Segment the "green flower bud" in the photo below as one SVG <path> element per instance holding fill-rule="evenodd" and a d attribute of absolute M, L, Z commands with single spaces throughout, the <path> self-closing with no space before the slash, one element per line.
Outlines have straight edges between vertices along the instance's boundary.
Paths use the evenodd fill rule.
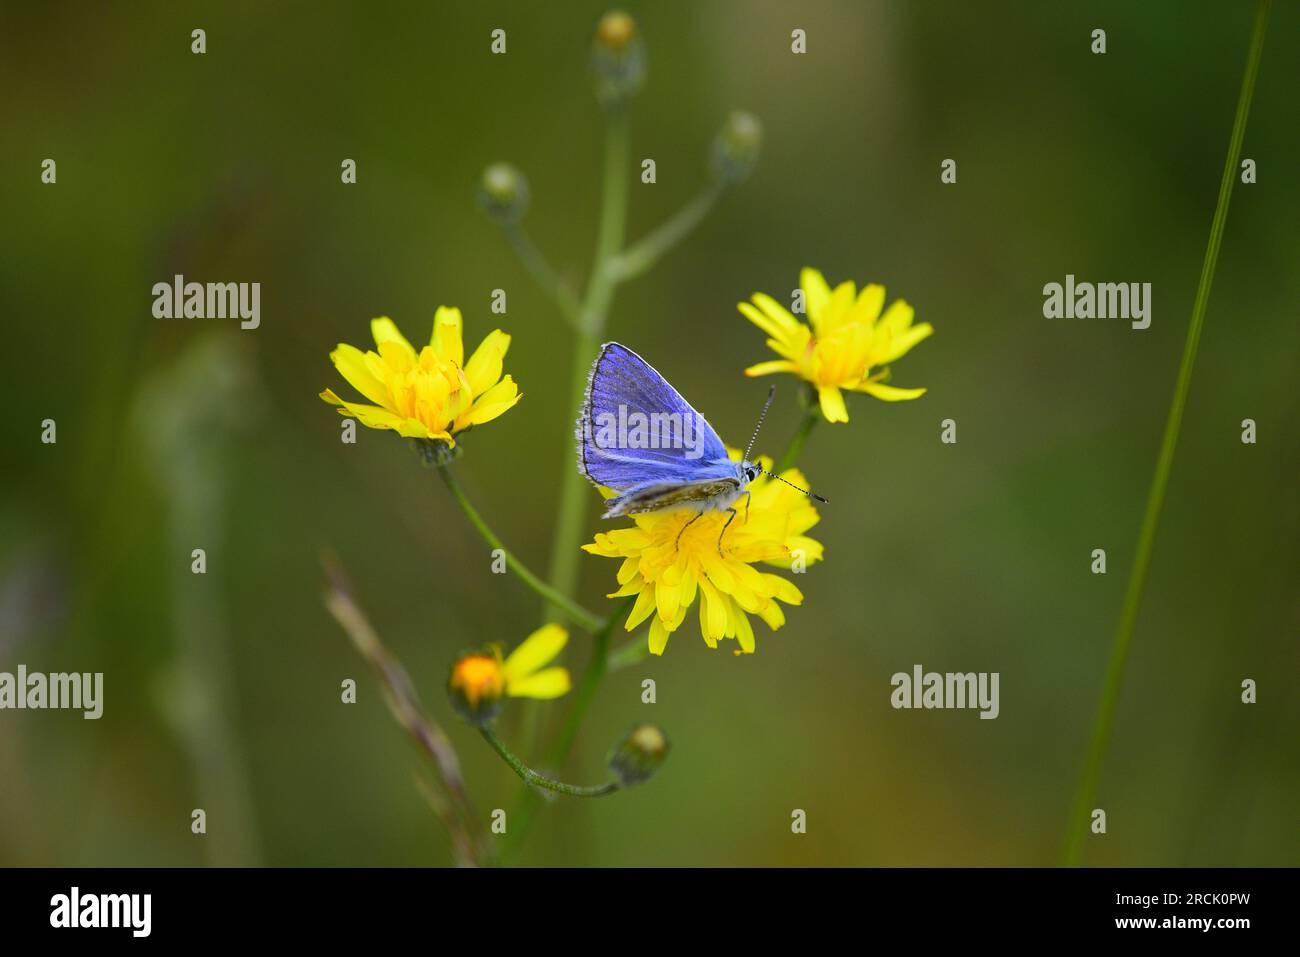
<path fill-rule="evenodd" d="M 757 161 L 760 152 L 762 139 L 762 127 L 760 122 L 752 113 L 736 111 L 730 114 L 715 138 L 712 149 L 712 170 L 716 179 L 729 184 L 741 181 L 748 175 Z"/>
<path fill-rule="evenodd" d="M 591 65 L 599 101 L 607 107 L 621 104 L 639 91 L 645 80 L 645 61 L 644 46 L 639 36 L 635 20 L 625 12 L 615 10 L 605 14 L 598 23 L 593 42 Z"/>
<path fill-rule="evenodd" d="M 426 466 L 442 467 L 459 458 L 463 451 L 463 446 L 460 442 L 453 446 L 442 440 L 432 439 L 412 439 L 411 444 Z"/>
<path fill-rule="evenodd" d="M 633 728 L 609 756 L 609 767 L 625 788 L 642 783 L 654 775 L 667 758 L 671 746 L 664 732 L 657 725 L 643 724 Z"/>
<path fill-rule="evenodd" d="M 507 163 L 495 163 L 485 169 L 480 180 L 478 191 L 479 203 L 492 217 L 504 222 L 514 222 L 521 218 L 527 208 L 530 195 L 527 180 L 519 170 Z"/>

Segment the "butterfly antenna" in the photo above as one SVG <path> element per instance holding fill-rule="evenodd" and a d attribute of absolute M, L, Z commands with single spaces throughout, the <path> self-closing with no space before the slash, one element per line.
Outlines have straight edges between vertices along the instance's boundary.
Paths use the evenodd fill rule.
<path fill-rule="evenodd" d="M 773 401 L 775 392 L 775 385 L 771 385 L 757 424 L 750 441 L 747 446 L 743 457 L 743 461 L 750 461 L 749 456 L 755 443 L 764 421 L 766 415 Z"/>
<path fill-rule="evenodd" d="M 772 472 L 765 469 L 759 469 L 762 473 L 780 481 L 812 499 L 823 504 L 829 504 L 827 499 L 822 496 L 801 487 Z"/>

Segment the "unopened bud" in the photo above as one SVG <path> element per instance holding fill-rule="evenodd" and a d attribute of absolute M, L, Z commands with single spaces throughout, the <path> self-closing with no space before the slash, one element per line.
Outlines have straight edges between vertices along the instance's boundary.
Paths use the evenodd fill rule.
<path fill-rule="evenodd" d="M 667 737 L 657 725 L 643 724 L 633 728 L 611 754 L 609 760 L 609 767 L 625 787 L 641 783 L 653 776 L 666 760 L 670 747 Z"/>
<path fill-rule="evenodd" d="M 521 218 L 527 208 L 530 196 L 527 180 L 519 170 L 507 163 L 495 163 L 485 169 L 480 180 L 478 194 L 480 205 L 493 217 L 504 222 L 513 222 Z"/>
<path fill-rule="evenodd" d="M 603 105 L 610 106 L 619 104 L 637 93 L 643 84 L 645 76 L 645 59 L 644 48 L 634 19 L 624 11 L 607 12 L 598 23 L 594 36 L 592 52 L 592 68 L 598 98 Z"/>
<path fill-rule="evenodd" d="M 714 177 L 728 184 L 738 182 L 748 175 L 757 161 L 762 144 L 762 127 L 760 121 L 751 113 L 736 110 L 730 114 L 715 138 L 712 150 L 712 166 Z"/>

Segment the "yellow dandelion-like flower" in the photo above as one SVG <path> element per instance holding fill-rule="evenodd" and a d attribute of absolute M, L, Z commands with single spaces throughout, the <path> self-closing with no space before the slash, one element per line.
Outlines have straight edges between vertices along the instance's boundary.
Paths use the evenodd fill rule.
<path fill-rule="evenodd" d="M 411 438 L 440 441 L 454 448 L 454 434 L 496 418 L 516 404 L 521 396 L 511 375 L 502 376 L 503 360 L 512 338 L 498 328 L 487 335 L 466 363 L 462 335 L 463 318 L 458 308 L 441 307 L 436 311 L 430 343 L 417 351 L 388 317 L 372 319 L 371 330 L 378 350 L 364 352 L 353 346 L 341 343 L 331 354 L 331 360 L 347 382 L 373 404 L 343 401 L 329 388 L 320 394 L 321 398 L 369 428 L 392 430 Z"/>
<path fill-rule="evenodd" d="M 917 398 L 926 392 L 925 388 L 900 389 L 886 384 L 890 376 L 888 364 L 904 355 L 934 331 L 930 323 L 913 324 L 914 309 L 903 300 L 895 300 L 884 312 L 885 288 L 871 283 L 858 292 L 853 281 L 846 281 L 831 290 L 820 271 L 805 267 L 799 277 L 809 324 L 802 323 L 777 301 L 762 293 L 753 294 L 751 303 L 737 304 L 742 314 L 770 336 L 766 344 L 783 358 L 754 365 L 744 370 L 749 377 L 789 371 L 807 381 L 817 390 L 822 412 L 828 422 L 848 422 L 848 415 L 841 389 L 862 392 L 890 402 Z"/>
<path fill-rule="evenodd" d="M 697 513 L 689 508 L 632 515 L 635 525 L 595 535 L 595 541 L 582 547 L 591 554 L 624 559 L 617 576 L 620 588 L 608 597 L 638 596 L 624 626 L 629 632 L 653 615 L 649 633 L 649 651 L 657 656 L 663 653 L 670 635 L 682 624 L 691 605 L 699 598 L 700 631 L 708 647 L 715 648 L 721 639 L 736 639 L 741 654 L 755 651 L 755 637 L 748 615 L 759 615 L 774 631 L 786 621 L 780 602 L 796 606 L 804 600 L 801 591 L 788 579 L 753 567 L 759 563 L 782 568 L 804 567 L 822 558 L 822 544 L 804 534 L 820 520 L 812 501 L 798 490 L 764 475 L 749 484 L 750 499 L 736 501 L 737 515 L 718 545 L 728 513 L 708 512 L 692 522 Z M 808 487 L 802 473 L 791 469 L 781 476 L 796 485 Z M 770 470 L 772 461 L 763 457 L 761 464 Z M 740 453 L 733 450 L 730 457 L 739 461 Z"/>
<path fill-rule="evenodd" d="M 563 667 L 545 667 L 562 651 L 568 640 L 568 632 L 557 624 L 548 624 L 535 631 L 503 660 L 497 646 L 462 655 L 453 666 L 448 681 L 448 689 L 453 705 L 467 719 L 476 722 L 490 721 L 500 710 L 505 696 L 550 699 L 562 696 L 571 689 L 569 670 Z"/>

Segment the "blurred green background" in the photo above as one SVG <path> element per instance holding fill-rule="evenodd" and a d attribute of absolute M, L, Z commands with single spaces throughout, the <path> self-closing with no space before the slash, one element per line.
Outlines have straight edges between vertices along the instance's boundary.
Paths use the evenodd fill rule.
<path fill-rule="evenodd" d="M 425 763 L 387 713 L 375 681 L 321 604 L 320 549 L 336 550 L 374 622 L 458 747 L 478 807 L 512 807 L 518 780 L 449 709 L 442 687 L 455 652 L 491 639 L 512 646 L 539 623 L 540 602 L 514 579 L 491 575 L 485 547 L 402 439 L 365 430 L 350 447 L 317 391 L 342 385 L 327 356 L 340 340 L 365 345 L 369 318 L 386 314 L 419 339 L 441 303 L 463 308 L 470 346 L 498 324 L 515 337 L 506 365 L 526 395 L 513 411 L 467 438 L 459 474 L 473 500 L 526 563 L 545 570 L 560 472 L 572 459 L 571 334 L 473 201 L 477 174 L 492 160 L 517 163 L 533 185 L 528 229 L 561 273 L 582 282 L 598 216 L 602 124 L 586 68 L 599 3 L 420 4 L 7 5 L 1 21 L 0 298 L 8 351 L 0 524 L 0 669 L 104 671 L 105 714 L 0 711 L 0 864 L 448 864 L 448 841 L 412 782 Z M 606 800 L 550 804 L 530 838 L 523 862 L 571 865 L 1044 865 L 1058 861 L 1199 275 L 1249 39 L 1252 3 L 630 3 L 648 48 L 649 79 L 632 112 L 632 158 L 657 160 L 657 184 L 632 183 L 629 237 L 649 231 L 706 183 L 708 143 L 730 109 L 750 109 L 764 122 L 764 152 L 753 175 L 649 275 L 619 290 L 608 332 L 652 360 L 734 445 L 746 438 L 767 386 L 739 373 L 770 354 L 734 305 L 759 289 L 785 299 L 805 264 L 906 297 L 937 333 L 895 366 L 895 382 L 931 388 L 921 401 L 892 405 L 851 397 L 850 424 L 817 430 L 800 464 L 830 503 L 817 530 L 827 559 L 799 581 L 807 600 L 747 658 L 706 649 L 691 618 L 662 657 L 614 675 L 603 685 L 565 777 L 597 780 L 607 748 L 634 720 L 659 721 L 676 747 L 656 781 Z M 1110 832 L 1087 842 L 1088 863 L 1120 865 L 1298 864 L 1296 399 L 1300 126 L 1295 123 L 1300 5 L 1275 8 L 1244 147 L 1260 179 L 1235 191 L 1186 418 L 1099 796 Z M 1000 671 L 1001 717 L 891 709 L 889 677 L 918 663 L 934 671 Z M 179 272 L 196 281 L 261 281 L 262 325 L 152 319 L 150 286 Z M 1082 280 L 1152 282 L 1153 325 L 1043 319 L 1041 286 L 1069 273 Z M 786 376 L 761 444 L 778 453 L 799 420 Z M 603 611 L 616 563 L 584 556 L 581 600 Z M 565 661 L 580 670 L 590 641 L 576 630 Z M 207 548 L 208 576 L 189 574 L 190 548 Z M 508 54 L 489 54 L 489 32 L 507 29 Z M 1108 575 L 1088 571 L 1094 547 L 1108 549 Z M 193 807 L 208 810 L 208 835 L 190 834 Z M 957 159 L 958 185 L 940 184 L 939 163 Z M 1245 677 L 1259 681 L 1258 705 L 1238 701 Z M 958 444 L 940 444 L 939 421 L 957 420 Z M 510 296 L 505 318 L 488 312 L 495 287 Z M 808 834 L 790 834 L 791 809 L 808 811 Z M 358 679 L 359 703 L 339 703 L 343 679 Z M 658 680 L 658 704 L 640 703 L 642 678 Z M 57 159 L 58 185 L 40 184 L 43 158 Z M 339 183 L 342 159 L 358 161 L 358 184 Z M 1094 27 L 1108 30 L 1108 53 L 1088 51 Z M 793 28 L 807 30 L 808 54 L 790 54 Z M 193 28 L 207 30 L 207 55 L 190 54 Z M 1258 445 L 1240 443 L 1245 417 L 1258 421 Z M 57 445 L 39 442 L 44 418 L 57 420 Z"/>

